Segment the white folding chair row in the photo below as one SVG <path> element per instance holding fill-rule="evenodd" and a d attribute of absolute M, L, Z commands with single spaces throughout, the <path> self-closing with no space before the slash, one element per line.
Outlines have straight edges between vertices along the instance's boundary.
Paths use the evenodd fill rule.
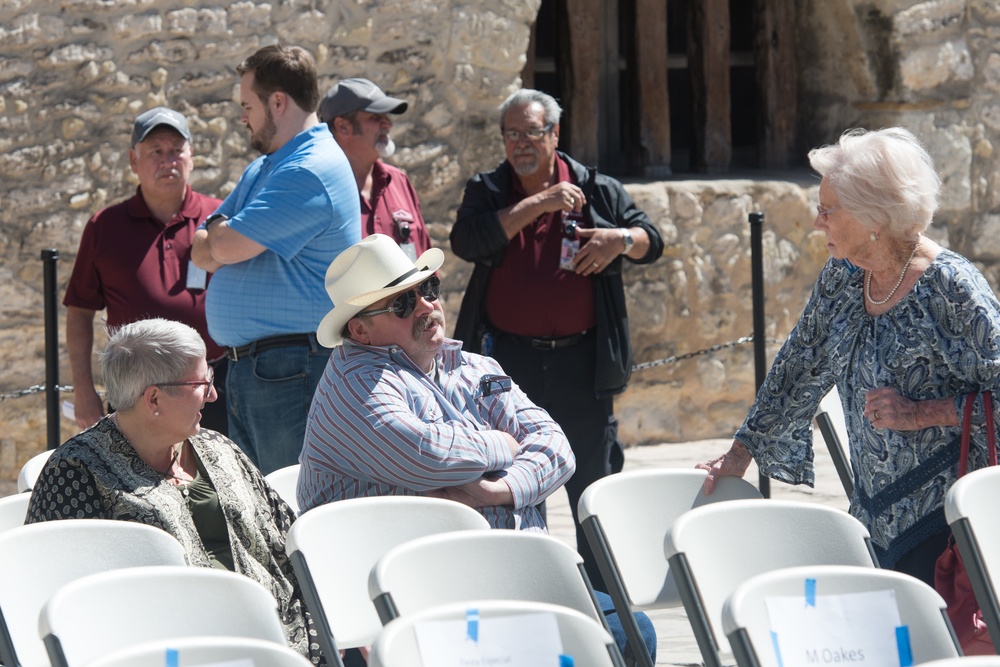
<path fill-rule="evenodd" d="M 45 603 L 63 586 L 83 576 L 118 568 L 152 565 L 185 566 L 184 549 L 175 538 L 160 529 L 136 523 L 91 519 L 80 519 L 32 524 L 10 529 L 0 534 L 0 661 L 5 665 L 31 667 L 49 665 L 45 648 L 38 632 L 39 613 Z M 122 612 L 136 614 L 136 609 L 154 605 L 154 600 L 142 599 L 140 605 L 134 598 Z"/>
<path fill-rule="evenodd" d="M 198 667 L 250 659 L 255 667 L 308 667 L 311 662 L 289 647 L 268 641 L 245 637 L 204 637 L 198 636 L 155 641 L 132 646 L 87 663 L 85 667 L 162 667 L 166 664 L 174 664 L 178 667 Z M 169 663 L 165 660 L 169 650 L 176 653 L 176 663 Z"/>
<path fill-rule="evenodd" d="M 997 587 L 1000 577 L 1000 525 L 995 513 L 1000 505 L 1000 465 L 974 471 L 964 476 L 951 486 L 945 500 L 945 517 L 950 526 L 968 575 L 976 600 L 979 604 L 994 647 L 1000 647 L 1000 592 Z"/>
<path fill-rule="evenodd" d="M 835 385 L 821 400 L 815 418 L 815 422 L 820 431 L 846 494 L 849 499 L 853 496 L 854 482 L 854 475 L 851 463 L 849 441 L 843 408 L 838 389 Z"/>
<path fill-rule="evenodd" d="M 805 580 L 811 580 L 815 596 L 890 590 L 894 593 L 902 625 L 908 626 L 912 661 L 916 664 L 942 659 L 957 658 L 961 652 L 946 613 L 946 603 L 934 589 L 916 578 L 896 572 L 867 567 L 816 565 L 781 569 L 756 575 L 737 587 L 725 603 L 721 616 L 722 628 L 732 648 L 739 667 L 777 667 L 788 662 L 788 655 L 783 661 L 777 656 L 772 635 L 774 627 L 769 617 L 767 598 L 805 596 Z M 894 642 L 896 637 L 886 637 L 887 641 Z"/>
<path fill-rule="evenodd" d="M 285 647 L 287 642 L 274 597 L 262 585 L 243 575 L 218 569 L 181 566 L 151 566 L 107 571 L 78 579 L 60 588 L 43 607 L 38 619 L 38 632 L 43 638 L 53 667 L 81 667 L 100 658 L 139 644 L 203 636 L 223 636 L 259 639 Z"/>
<path fill-rule="evenodd" d="M 622 663 L 616 644 L 605 628 L 591 617 L 567 607 L 536 602 L 501 600 L 474 600 L 431 607 L 390 621 L 378 635 L 369 656 L 368 667 L 431 667 L 422 657 L 418 640 L 418 629 L 422 624 L 441 621 L 463 621 L 471 608 L 476 610 L 480 625 L 490 619 L 532 614 L 552 614 L 556 621 L 564 655 L 572 656 L 575 667 L 621 667 Z M 482 641 L 489 641 L 485 636 Z"/>
<path fill-rule="evenodd" d="M 693 509 L 679 516 L 666 534 L 664 551 L 706 667 L 721 667 L 723 658 L 730 650 L 721 625 L 721 613 L 725 601 L 740 583 L 757 574 L 797 565 L 850 565 L 874 568 L 877 563 L 866 528 L 846 512 L 810 503 L 775 500 L 734 500 Z"/>
<path fill-rule="evenodd" d="M 273 488 L 292 510 L 296 515 L 300 514 L 300 508 L 297 499 L 297 485 L 301 464 L 294 464 L 271 472 L 264 477 L 268 484 Z"/>
<path fill-rule="evenodd" d="M 728 477 L 720 479 L 713 494 L 707 496 L 701 491 L 707 472 L 695 469 L 651 469 L 625 472 L 606 477 L 591 484 L 580 497 L 578 515 L 623 626 L 631 653 L 639 666 L 653 667 L 653 660 L 647 650 L 633 612 L 655 610 L 681 606 L 682 602 L 670 572 L 663 546 L 666 533 L 680 515 L 693 508 L 720 501 L 739 499 L 762 499 L 761 493 L 754 486 L 742 478 Z"/>
<path fill-rule="evenodd" d="M 295 521 L 286 538 L 286 549 L 314 621 L 321 648 L 331 664 L 340 664 L 339 650 L 371 645 L 382 626 L 368 593 L 368 576 L 378 559 L 393 547 L 418 537 L 451 531 L 488 531 L 491 527 L 483 516 L 467 506 L 448 500 L 411 496 L 385 496 L 338 501 L 306 512 Z"/>

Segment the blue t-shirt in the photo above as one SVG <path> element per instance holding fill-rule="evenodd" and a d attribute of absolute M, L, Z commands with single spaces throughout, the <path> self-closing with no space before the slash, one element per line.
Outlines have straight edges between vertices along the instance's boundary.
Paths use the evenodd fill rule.
<path fill-rule="evenodd" d="M 313 332 L 333 306 L 324 285 L 326 269 L 340 252 L 360 240 L 360 208 L 355 179 L 348 160 L 324 124 L 302 131 L 273 154 L 258 158 L 247 167 L 233 192 L 225 200 L 216 212 L 228 216 L 231 229 L 268 248 L 253 259 L 221 267 L 215 272 L 207 293 L 206 314 L 211 337 L 223 346 L 240 346 L 265 337 L 293 333 Z"/>

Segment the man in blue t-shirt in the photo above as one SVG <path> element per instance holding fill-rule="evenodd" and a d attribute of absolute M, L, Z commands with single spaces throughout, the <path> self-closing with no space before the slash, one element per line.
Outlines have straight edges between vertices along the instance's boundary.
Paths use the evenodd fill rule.
<path fill-rule="evenodd" d="M 210 336 L 225 348 L 231 365 L 226 385 L 230 435 L 265 474 L 297 462 L 302 447 L 306 418 L 314 391 L 331 353 L 316 342 L 315 329 L 332 305 L 324 287 L 326 269 L 341 251 L 360 240 L 360 207 L 349 161 L 315 113 L 320 99 L 315 61 L 303 48 L 273 45 L 261 48 L 239 66 L 242 121 L 248 129 L 252 146 L 264 154 L 247 167 L 235 189 L 195 235 L 192 257 L 197 265 L 215 273 L 207 294 L 206 311 Z"/>

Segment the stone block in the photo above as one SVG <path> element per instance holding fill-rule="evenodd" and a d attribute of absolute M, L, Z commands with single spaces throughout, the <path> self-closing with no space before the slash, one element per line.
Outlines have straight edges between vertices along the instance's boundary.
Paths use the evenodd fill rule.
<path fill-rule="evenodd" d="M 964 40 L 957 40 L 915 49 L 904 55 L 899 64 L 901 84 L 910 91 L 918 93 L 925 93 L 944 84 L 966 84 L 971 81 L 975 72 L 970 52 Z"/>
<path fill-rule="evenodd" d="M 967 4 L 966 0 L 932 0 L 919 3 L 896 14 L 893 18 L 894 37 L 899 40 L 926 36 L 942 38 L 957 32 L 962 26 Z"/>

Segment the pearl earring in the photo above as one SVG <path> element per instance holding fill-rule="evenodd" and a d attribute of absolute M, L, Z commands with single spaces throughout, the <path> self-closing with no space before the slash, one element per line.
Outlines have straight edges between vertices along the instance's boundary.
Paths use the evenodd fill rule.
<path fill-rule="evenodd" d="M 870 240 L 873 241 L 873 242 L 878 240 L 878 237 L 876 233 L 875 232 L 871 232 L 870 235 Z"/>
<path fill-rule="evenodd" d="M 159 411 L 155 411 L 154 414 L 154 416 L 158 416 L 160 415 Z"/>

